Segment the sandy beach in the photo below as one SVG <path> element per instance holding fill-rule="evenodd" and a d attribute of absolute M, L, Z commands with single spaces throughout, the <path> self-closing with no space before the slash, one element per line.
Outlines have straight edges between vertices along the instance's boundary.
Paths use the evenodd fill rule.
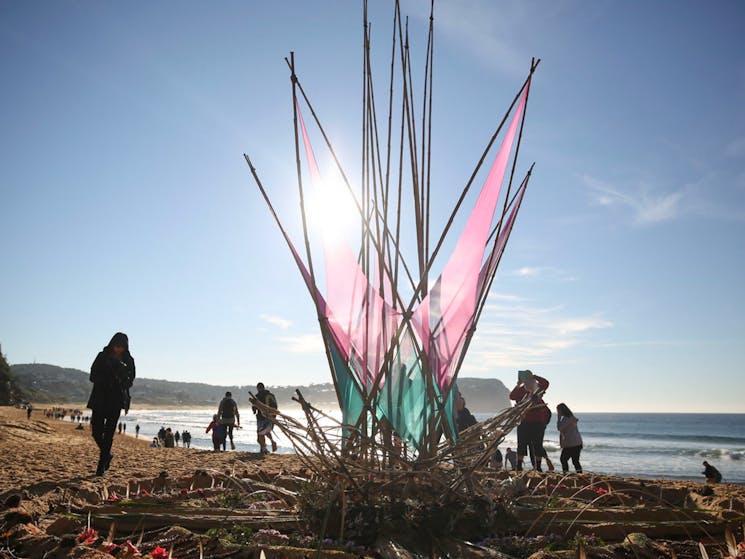
<path fill-rule="evenodd" d="M 103 478 L 93 476 L 98 453 L 87 426 L 79 431 L 73 422 L 43 418 L 39 407 L 28 421 L 24 410 L 0 407 L 0 501 L 5 547 L 0 547 L 0 557 L 158 557 L 158 549 L 172 548 L 174 557 L 260 557 L 306 557 L 322 548 L 321 557 L 417 557 L 406 551 L 393 534 L 364 545 L 339 541 L 310 533 L 298 509 L 310 474 L 296 455 L 261 455 L 245 452 L 220 452 L 182 448 L 168 449 L 150 448 L 148 440 L 126 435 L 115 436 L 112 467 Z M 723 551 L 728 528 L 737 542 L 745 539 L 740 531 L 745 515 L 745 486 L 724 484 L 712 485 L 688 481 L 635 480 L 588 474 L 564 477 L 554 474 L 496 472 L 494 478 L 495 487 L 513 487 L 511 498 L 495 497 L 495 502 L 509 507 L 510 529 L 474 544 L 454 538 L 439 543 L 434 556 L 505 557 L 505 549 L 513 549 L 508 557 L 569 557 L 562 547 L 586 539 L 589 556 L 628 557 L 629 537 L 649 539 L 632 545 L 645 547 L 645 556 L 699 557 L 698 540 Z M 126 539 L 138 546 L 137 552 L 124 549 Z M 402 525 L 400 539 L 406 539 Z"/>
<path fill-rule="evenodd" d="M 26 411 L 14 408 L 0 407 L 0 464 L 3 474 L 0 484 L 0 495 L 14 488 L 26 487 L 43 481 L 51 484 L 90 481 L 95 481 L 94 473 L 98 457 L 98 450 L 90 434 L 90 425 L 84 425 L 84 429 L 77 431 L 75 423 L 42 418 L 41 407 L 36 408 L 30 420 L 26 420 Z M 302 468 L 294 455 L 271 455 L 261 458 L 251 453 L 227 452 L 216 453 L 204 450 L 180 448 L 149 448 L 150 439 L 116 434 L 114 440 L 112 465 L 105 478 L 109 484 L 124 484 L 157 477 L 164 471 L 174 478 L 202 470 L 236 473 L 264 471 L 272 472 Z"/>

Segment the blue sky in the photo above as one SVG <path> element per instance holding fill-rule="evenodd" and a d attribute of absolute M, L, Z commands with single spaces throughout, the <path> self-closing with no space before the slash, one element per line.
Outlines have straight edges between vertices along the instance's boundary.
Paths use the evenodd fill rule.
<path fill-rule="evenodd" d="M 341 0 L 312 2 L 0 2 L 0 256 L 0 344 L 11 363 L 44 362 L 85 369 L 116 330 L 128 332 L 140 376 L 221 384 L 296 384 L 329 381 L 312 304 L 241 156 L 247 151 L 298 241 L 290 87 L 283 57 L 295 50 L 300 77 L 352 177 L 358 177 L 361 82 L 361 3 Z M 745 62 L 745 5 L 741 2 L 498 2 L 461 0 L 436 5 L 433 187 L 436 197 L 433 220 L 443 220 L 535 56 L 543 59 L 532 87 L 520 167 L 538 164 L 462 376 L 497 377 L 511 387 L 519 368 L 529 368 L 553 381 L 547 399 L 584 411 L 745 411 Z M 377 92 L 385 91 L 392 6 L 382 0 L 370 6 Z M 422 69 L 429 2 L 404 1 L 412 32 L 414 63 Z"/>

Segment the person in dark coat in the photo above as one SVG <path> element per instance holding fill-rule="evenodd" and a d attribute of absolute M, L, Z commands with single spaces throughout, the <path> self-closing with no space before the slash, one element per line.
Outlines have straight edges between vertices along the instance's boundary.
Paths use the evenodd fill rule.
<path fill-rule="evenodd" d="M 226 427 L 227 436 L 230 441 L 231 449 L 235 450 L 235 446 L 233 438 L 233 430 L 236 425 L 240 428 L 240 417 L 236 403 L 232 398 L 232 394 L 229 390 L 220 402 L 217 414 L 220 422 Z"/>
<path fill-rule="evenodd" d="M 94 385 L 87 405 L 91 410 L 91 422 L 92 434 L 100 452 L 96 475 L 101 477 L 111 464 L 111 449 L 122 408 L 127 414 L 130 404 L 129 389 L 132 385 L 135 377 L 135 363 L 129 351 L 128 338 L 124 333 L 118 332 L 96 357 L 91 367 L 90 380 Z"/>
<path fill-rule="evenodd" d="M 705 470 L 701 473 L 705 476 L 708 483 L 720 483 L 722 480 L 722 476 L 720 472 L 715 467 L 711 465 L 705 460 L 703 463 Z"/>

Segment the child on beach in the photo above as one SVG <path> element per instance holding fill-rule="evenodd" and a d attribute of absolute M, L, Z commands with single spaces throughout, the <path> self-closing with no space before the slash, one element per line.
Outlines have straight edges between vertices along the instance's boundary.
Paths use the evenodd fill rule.
<path fill-rule="evenodd" d="M 212 421 L 206 429 L 206 433 L 212 431 L 212 439 L 214 451 L 219 452 L 222 445 L 222 451 L 226 450 L 226 437 L 227 433 L 226 426 L 220 423 L 219 416 L 215 414 Z"/>
<path fill-rule="evenodd" d="M 570 457 L 577 473 L 582 473 L 582 468 L 579 460 L 581 451 L 583 447 L 583 441 L 577 426 L 578 420 L 565 403 L 560 403 L 556 409 L 558 418 L 557 421 L 557 427 L 560 437 L 560 445 L 562 450 L 560 458 L 563 473 L 567 473 L 569 468 L 568 464 Z"/>

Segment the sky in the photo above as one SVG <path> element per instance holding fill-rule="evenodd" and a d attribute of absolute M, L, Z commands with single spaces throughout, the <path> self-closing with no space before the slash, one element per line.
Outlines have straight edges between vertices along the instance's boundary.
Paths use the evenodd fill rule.
<path fill-rule="evenodd" d="M 48 363 L 85 370 L 116 330 L 128 333 L 139 377 L 231 385 L 295 385 L 330 381 L 313 306 L 283 240 L 251 178 L 242 155 L 248 153 L 295 241 L 300 245 L 289 74 L 283 58 L 294 50 L 298 74 L 353 181 L 359 180 L 362 3 L 347 0 L 218 2 L 0 1 L 0 344 L 10 363 Z M 440 228 L 488 139 L 525 77 L 532 57 L 542 59 L 532 85 L 518 173 L 536 161 L 535 173 L 460 376 L 497 378 L 512 388 L 518 369 L 528 368 L 550 380 L 547 402 L 565 402 L 577 412 L 745 412 L 745 27 L 745 2 L 622 2 L 450 0 L 436 3 L 432 150 L 433 222 Z M 373 68 L 378 95 L 385 98 L 393 2 L 371 1 Z M 407 0 L 415 83 L 421 84 L 430 2 Z"/>

